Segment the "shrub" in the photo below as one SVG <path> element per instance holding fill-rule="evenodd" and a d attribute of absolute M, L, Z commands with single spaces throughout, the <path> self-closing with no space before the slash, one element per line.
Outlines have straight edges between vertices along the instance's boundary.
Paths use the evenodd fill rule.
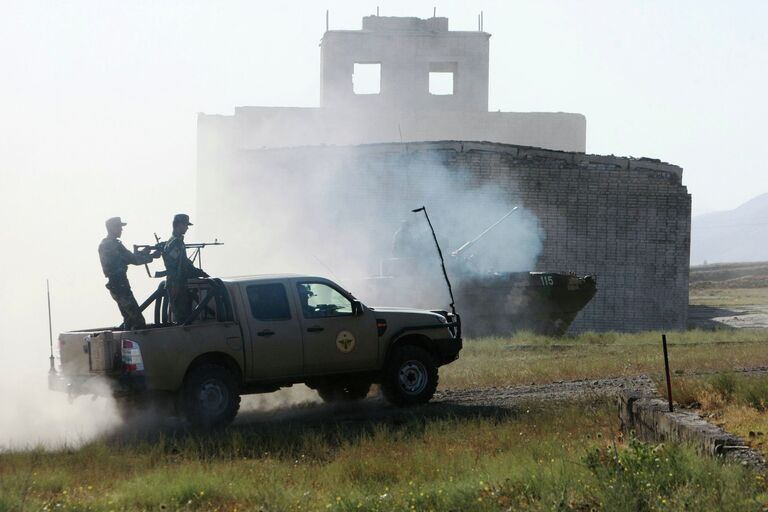
<path fill-rule="evenodd" d="M 669 448 L 665 445 L 652 446 L 633 438 L 626 450 L 619 450 L 614 446 L 596 448 L 588 453 L 585 458 L 585 464 L 594 475 L 601 487 L 605 501 L 604 505 L 607 510 L 645 511 L 655 509 L 673 493 L 676 487 L 683 485 L 688 480 L 688 472 L 685 465 L 680 460 L 680 451 L 676 448 Z"/>

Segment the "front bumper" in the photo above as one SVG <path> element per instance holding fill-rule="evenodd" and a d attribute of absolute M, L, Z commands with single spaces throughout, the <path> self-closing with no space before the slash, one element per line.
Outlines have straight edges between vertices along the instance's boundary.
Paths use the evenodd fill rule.
<path fill-rule="evenodd" d="M 434 354 L 438 360 L 437 363 L 440 365 L 445 365 L 457 359 L 460 351 L 463 347 L 463 342 L 461 338 L 446 338 L 444 339 L 438 339 L 432 340 Z"/>

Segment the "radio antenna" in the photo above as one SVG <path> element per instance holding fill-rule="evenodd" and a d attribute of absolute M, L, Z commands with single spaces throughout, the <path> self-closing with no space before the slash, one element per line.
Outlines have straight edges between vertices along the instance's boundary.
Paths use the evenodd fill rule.
<path fill-rule="evenodd" d="M 48 314 L 49 334 L 50 358 L 49 356 L 50 366 L 49 373 L 55 373 L 55 365 L 53 352 L 52 329 L 51 310 L 50 295 L 50 291 L 49 280 L 46 278 L 47 298 Z"/>
<path fill-rule="evenodd" d="M 430 220 L 425 206 L 412 210 L 413 213 L 417 213 L 423 211 L 434 239 L 441 262 L 442 271 L 447 285 L 451 301 L 450 306 L 453 314 L 456 315 L 454 296 L 453 297 L 452 287 L 448 277 L 442 252 L 440 247 L 433 227 Z"/>

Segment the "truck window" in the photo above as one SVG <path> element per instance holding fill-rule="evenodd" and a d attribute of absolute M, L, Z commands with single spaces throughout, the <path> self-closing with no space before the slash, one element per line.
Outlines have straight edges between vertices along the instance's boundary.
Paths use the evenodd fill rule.
<path fill-rule="evenodd" d="M 290 310 L 285 289 L 283 285 L 279 283 L 273 283 L 271 284 L 253 285 L 246 288 L 252 314 L 255 319 L 263 321 L 268 321 L 291 320 Z"/>
<path fill-rule="evenodd" d="M 297 288 L 299 293 L 301 307 L 305 318 L 318 318 L 340 316 L 352 315 L 352 306 L 351 301 L 335 289 L 325 284 L 306 282 L 297 284 Z"/>

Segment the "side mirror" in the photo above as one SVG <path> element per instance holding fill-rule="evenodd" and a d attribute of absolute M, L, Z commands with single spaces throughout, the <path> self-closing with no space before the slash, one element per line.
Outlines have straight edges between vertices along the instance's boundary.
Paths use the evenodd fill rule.
<path fill-rule="evenodd" d="M 363 314 L 364 310 L 364 308 L 361 302 L 357 300 L 353 300 L 352 303 L 352 311 L 353 315 L 358 316 Z"/>

